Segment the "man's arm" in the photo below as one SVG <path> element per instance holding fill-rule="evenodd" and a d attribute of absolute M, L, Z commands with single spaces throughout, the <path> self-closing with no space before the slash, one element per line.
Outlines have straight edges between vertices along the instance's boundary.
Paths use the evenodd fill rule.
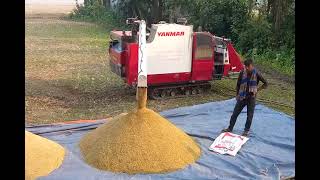
<path fill-rule="evenodd" d="M 242 77 L 243 72 L 242 70 L 239 74 L 236 87 L 236 97 L 239 93 L 239 91 Z"/>
<path fill-rule="evenodd" d="M 268 83 L 266 79 L 262 76 L 260 72 L 257 72 L 257 79 L 262 82 L 263 82 L 263 85 L 258 88 L 258 92 L 259 91 L 263 89 L 266 89 L 268 87 Z"/>

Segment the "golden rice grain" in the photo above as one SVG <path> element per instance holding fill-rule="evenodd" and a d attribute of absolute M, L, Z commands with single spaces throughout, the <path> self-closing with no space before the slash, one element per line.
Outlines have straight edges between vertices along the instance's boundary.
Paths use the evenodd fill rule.
<path fill-rule="evenodd" d="M 79 146 L 85 161 L 92 166 L 99 169 L 117 172 L 123 172 L 131 174 L 140 173 L 159 173 L 168 172 L 180 169 L 191 163 L 195 162 L 199 158 L 201 151 L 197 143 L 180 129 L 154 111 L 143 107 L 145 103 L 138 102 L 138 108 L 135 110 L 125 115 L 121 115 L 111 120 L 85 135 L 81 140 Z M 138 94 L 138 98 L 146 100 L 146 96 Z"/>
<path fill-rule="evenodd" d="M 27 131 L 25 131 L 25 180 L 31 180 L 35 179 L 40 176 L 44 176 L 47 175 L 54 170 L 58 168 L 61 164 L 64 158 L 65 152 L 64 148 L 58 144 L 52 141 L 34 134 Z"/>

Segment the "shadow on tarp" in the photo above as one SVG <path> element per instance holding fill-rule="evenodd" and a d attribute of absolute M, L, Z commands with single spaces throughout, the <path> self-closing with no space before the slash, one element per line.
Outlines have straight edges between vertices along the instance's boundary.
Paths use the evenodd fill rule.
<path fill-rule="evenodd" d="M 235 157 L 215 153 L 208 150 L 214 139 L 219 135 L 221 130 L 227 126 L 235 104 L 235 99 L 225 100 L 227 101 L 214 102 L 169 110 L 159 113 L 190 135 L 196 140 L 201 147 L 202 151 L 201 157 L 193 164 L 187 166 L 183 169 L 174 172 L 163 174 L 142 174 L 130 175 L 123 173 L 114 173 L 93 168 L 84 162 L 79 150 L 78 143 L 82 136 L 91 130 L 108 121 L 107 119 L 103 120 L 89 121 L 65 124 L 61 123 L 52 125 L 27 126 L 26 130 L 50 139 L 55 141 L 64 146 L 67 150 L 66 156 L 61 166 L 47 176 L 39 178 L 45 180 L 57 179 L 61 180 L 122 179 L 246 179 L 279 179 L 295 176 L 295 119 L 283 113 L 275 111 L 260 104 L 257 104 L 251 129 L 251 133 L 247 142 L 242 147 Z M 234 131 L 235 134 L 240 134 L 243 130 L 246 118 L 246 107 L 239 116 Z"/>

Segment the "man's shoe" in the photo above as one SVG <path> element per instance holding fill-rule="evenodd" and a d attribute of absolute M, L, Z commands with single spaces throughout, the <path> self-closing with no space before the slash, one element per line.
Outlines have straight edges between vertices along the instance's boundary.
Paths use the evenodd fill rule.
<path fill-rule="evenodd" d="M 244 131 L 242 135 L 243 136 L 247 137 L 249 135 L 249 131 Z"/>
<path fill-rule="evenodd" d="M 228 128 L 225 129 L 224 129 L 220 132 L 222 133 L 227 132 L 231 132 L 233 131 Z"/>

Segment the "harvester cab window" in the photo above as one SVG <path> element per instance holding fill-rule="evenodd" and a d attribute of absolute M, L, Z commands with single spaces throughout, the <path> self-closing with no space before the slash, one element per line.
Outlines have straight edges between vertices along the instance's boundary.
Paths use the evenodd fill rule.
<path fill-rule="evenodd" d="M 120 41 L 111 39 L 109 42 L 109 47 L 111 48 L 115 46 L 115 45 L 119 43 L 119 42 Z"/>
<path fill-rule="evenodd" d="M 224 42 L 221 40 L 217 38 L 215 38 L 215 43 L 216 45 L 214 51 L 214 57 L 215 55 L 214 60 L 216 65 L 223 65 L 224 63 L 224 59 L 226 46 Z"/>
<path fill-rule="evenodd" d="M 213 41 L 211 36 L 206 34 L 197 34 L 196 37 L 196 44 L 195 59 L 198 60 L 205 60 L 212 59 L 213 53 L 213 48 L 214 46 Z"/>
<path fill-rule="evenodd" d="M 119 52 L 123 51 L 123 48 L 122 43 L 118 43 L 120 42 L 116 43 L 115 43 L 112 48 Z"/>
<path fill-rule="evenodd" d="M 220 38 L 214 38 L 215 43 L 214 52 L 214 79 L 221 79 L 222 75 L 223 77 L 224 69 L 224 62 L 226 50 L 226 43 Z"/>
<path fill-rule="evenodd" d="M 119 52 L 122 52 L 124 49 L 124 45 L 121 39 L 112 39 L 112 37 L 109 43 L 109 48 L 113 49 Z"/>

